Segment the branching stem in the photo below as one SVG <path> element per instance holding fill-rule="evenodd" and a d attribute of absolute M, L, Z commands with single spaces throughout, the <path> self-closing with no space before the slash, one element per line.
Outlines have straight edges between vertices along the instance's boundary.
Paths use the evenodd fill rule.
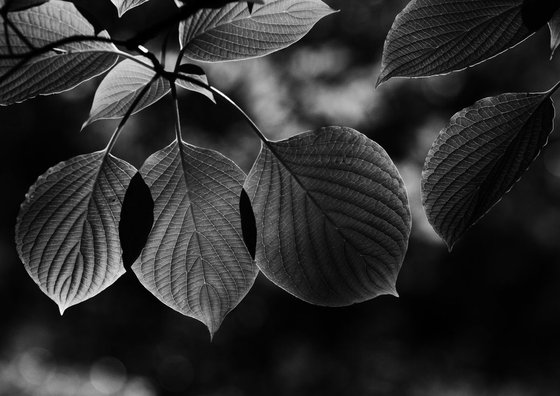
<path fill-rule="evenodd" d="M 139 94 L 133 101 L 120 122 L 112 136 L 108 144 L 105 149 L 105 155 L 107 155 L 113 148 L 120 134 L 126 123 L 130 117 L 134 112 L 140 102 L 146 94 L 154 82 L 157 80 L 158 76 L 155 76 L 150 82 L 143 87 Z"/>

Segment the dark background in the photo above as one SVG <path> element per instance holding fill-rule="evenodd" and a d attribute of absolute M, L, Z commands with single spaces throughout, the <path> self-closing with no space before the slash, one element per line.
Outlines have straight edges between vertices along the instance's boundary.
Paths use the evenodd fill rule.
<path fill-rule="evenodd" d="M 166 395 L 227 396 L 262 395 L 508 395 L 558 395 L 560 389 L 560 146 L 555 132 L 549 145 L 516 187 L 449 253 L 428 225 L 420 203 L 420 177 L 423 160 L 434 138 L 450 116 L 480 98 L 504 92 L 548 90 L 560 77 L 560 56 L 549 62 L 549 35 L 545 28 L 514 49 L 472 69 L 446 76 L 414 80 L 394 79 L 374 91 L 384 40 L 393 20 L 407 2 L 402 0 L 334 0 L 326 2 L 342 11 L 323 20 L 303 40 L 285 50 L 260 59 L 204 66 L 212 83 L 235 98 L 270 138 L 279 139 L 310 129 L 335 124 L 354 127 L 384 146 L 396 163 L 406 183 L 413 215 L 413 235 L 397 284 L 400 298 L 385 296 L 347 308 L 321 308 L 301 302 L 259 275 L 253 290 L 227 318 L 211 343 L 205 326 L 162 305 L 129 273 L 93 299 L 71 308 L 61 317 L 55 304 L 39 290 L 17 257 L 13 232 L 19 206 L 30 184 L 50 166 L 75 155 L 103 148 L 117 123 L 110 121 L 97 122 L 81 133 L 79 128 L 87 116 L 99 77 L 59 96 L 43 97 L 0 109 L 0 311 L 0 395 L 115 395 L 138 396 Z M 190 142 L 222 151 L 248 171 L 257 153 L 260 142 L 236 113 L 222 103 L 215 106 L 199 94 L 180 95 L 185 139 Z M 115 151 L 137 167 L 153 152 L 167 145 L 173 138 L 173 110 L 167 98 L 131 119 Z M 104 17 L 112 36 L 124 38 L 174 9 L 172 1 L 155 0 L 134 10 L 119 21 L 108 0 L 98 1 L 96 13 Z"/>

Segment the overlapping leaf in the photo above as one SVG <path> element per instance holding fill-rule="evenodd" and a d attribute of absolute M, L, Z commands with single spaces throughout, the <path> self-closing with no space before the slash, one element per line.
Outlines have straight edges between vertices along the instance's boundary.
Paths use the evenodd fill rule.
<path fill-rule="evenodd" d="M 524 23 L 522 13 L 523 0 L 412 0 L 396 18 L 385 42 L 379 84 L 394 76 L 417 77 L 435 75 L 463 69 L 481 62 L 500 53 L 517 44 L 533 33 Z"/>
<path fill-rule="evenodd" d="M 89 117 L 84 126 L 101 119 L 109 119 L 122 118 L 135 100 L 156 75 L 153 70 L 130 59 L 126 59 L 114 67 L 105 77 L 99 86 L 95 94 Z M 159 77 L 153 82 L 135 107 L 133 114 L 138 112 L 155 103 L 170 91 L 170 87 L 169 83 L 166 79 Z"/>
<path fill-rule="evenodd" d="M 148 1 L 149 0 L 111 0 L 111 1 L 117 9 L 118 15 L 120 17 L 125 14 L 125 13 L 131 9 L 143 4 L 144 3 Z"/>
<path fill-rule="evenodd" d="M 552 130 L 554 109 L 549 93 L 510 93 L 480 100 L 472 106 L 461 111 L 452 117 L 448 126 L 442 130 L 430 150 L 426 159 L 422 176 L 422 197 L 427 216 L 435 230 L 451 248 L 459 238 L 512 188 L 540 152 Z"/>
<path fill-rule="evenodd" d="M 226 314 L 238 304 L 252 286 L 257 273 L 256 267 L 243 241 L 239 206 L 244 174 L 233 162 L 216 152 L 181 143 L 175 142 L 150 157 L 140 171 L 151 191 L 154 201 L 154 224 L 146 245 L 132 268 L 144 286 L 165 304 L 178 311 L 204 323 L 212 335 L 216 332 Z"/>
<path fill-rule="evenodd" d="M 266 143 L 247 179 L 245 186 L 255 212 L 258 234 L 256 262 L 265 275 L 279 286 L 305 301 L 320 305 L 341 306 L 363 301 L 382 294 L 396 294 L 395 287 L 396 279 L 406 251 L 410 232 L 411 220 L 404 184 L 393 162 L 380 146 L 355 130 L 339 127 L 329 127 L 299 135 L 284 141 Z"/>
<path fill-rule="evenodd" d="M 334 11 L 320 0 L 270 0 L 263 5 L 256 6 L 251 14 L 246 5 L 241 3 L 235 3 L 229 4 L 219 9 L 205 9 L 200 11 L 180 24 L 179 40 L 185 51 L 186 56 L 196 60 L 213 62 L 245 59 L 264 55 L 286 47 L 301 39 L 320 19 Z"/>
<path fill-rule="evenodd" d="M 6 5 L 8 10 L 10 12 L 23 10 L 40 5 L 49 1 L 50 0 L 0 0 L 0 9 Z"/>
<path fill-rule="evenodd" d="M 208 85 L 208 80 L 206 75 L 202 68 L 196 65 L 192 64 L 184 64 L 179 67 L 178 71 L 182 75 L 200 82 L 203 84 Z M 203 86 L 196 84 L 185 79 L 178 78 L 176 81 L 178 86 L 188 90 L 202 94 L 215 103 L 215 99 L 213 93 L 208 89 Z"/>
<path fill-rule="evenodd" d="M 30 275 L 44 292 L 59 305 L 61 313 L 67 308 L 96 295 L 114 282 L 124 271 L 118 234 L 118 225 L 122 203 L 128 183 L 136 171 L 130 164 L 109 155 L 105 158 L 104 151 L 75 157 L 52 168 L 40 177 L 30 189 L 20 210 L 16 227 L 16 242 L 19 255 Z"/>
<path fill-rule="evenodd" d="M 22 101 L 36 96 L 57 93 L 71 89 L 80 83 L 104 72 L 117 61 L 116 48 L 112 44 L 88 41 L 63 45 L 56 49 L 37 56 L 13 70 L 11 69 L 22 62 L 22 58 L 0 60 L 0 104 L 9 104 Z M 71 3 L 53 0 L 42 5 L 17 12 L 9 13 L 8 16 L 30 44 L 37 48 L 44 46 L 69 36 L 78 35 L 94 36 L 94 29 Z M 0 22 L 0 55 L 27 54 L 31 49 L 11 27 L 5 27 L 3 18 Z M 108 37 L 107 33 L 100 33 L 101 37 Z M 3 34 L 7 29 L 8 35 Z"/>

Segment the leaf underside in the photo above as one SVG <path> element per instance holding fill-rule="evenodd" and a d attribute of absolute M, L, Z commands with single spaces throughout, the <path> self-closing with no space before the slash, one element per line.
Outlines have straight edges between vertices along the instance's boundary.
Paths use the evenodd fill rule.
<path fill-rule="evenodd" d="M 23 101 L 36 96 L 59 93 L 73 88 L 77 85 L 108 70 L 117 60 L 116 47 L 108 43 L 81 42 L 61 46 L 61 51 L 52 51 L 36 57 L 22 65 L 14 73 L 6 74 L 22 60 L 20 59 L 0 59 L 0 104 L 5 105 Z M 42 5 L 18 12 L 9 13 L 8 17 L 34 47 L 41 47 L 64 38 L 75 35 L 94 36 L 94 28 L 76 9 L 72 3 L 53 0 Z M 7 27 L 8 35 L 4 34 L 6 30 L 5 21 L 0 19 L 0 54 L 9 56 L 10 50 L 15 54 L 29 53 L 30 49 L 11 27 Z M 108 37 L 103 31 L 99 36 Z"/>
<path fill-rule="evenodd" d="M 271 0 L 262 5 L 255 6 L 251 14 L 246 4 L 240 3 L 229 4 L 219 9 L 207 9 L 201 10 L 180 24 L 179 33 L 179 40 L 185 51 L 185 56 L 195 60 L 210 62 L 237 60 L 246 59 L 265 55 L 288 46 L 299 40 L 322 18 L 334 12 L 329 6 L 319 0 Z"/>
<path fill-rule="evenodd" d="M 378 79 L 378 85 L 392 77 L 418 77 L 442 74 L 463 69 L 475 65 L 496 55 L 519 43 L 532 34 L 531 30 L 525 26 L 522 16 L 522 0 L 412 0 L 396 18 L 385 41 L 380 75 Z"/>
<path fill-rule="evenodd" d="M 446 242 L 450 250 L 457 240 L 512 188 L 536 157 L 546 143 L 553 126 L 554 108 L 548 93 L 509 93 L 480 100 L 472 106 L 461 111 L 452 117 L 448 126 L 442 130 L 428 153 L 422 175 L 422 198 L 428 219 L 436 231 Z"/>
<path fill-rule="evenodd" d="M 122 264 L 118 228 L 121 206 L 129 181 L 136 171 L 131 165 L 110 155 L 105 158 L 103 151 L 72 158 L 57 165 L 38 178 L 37 182 L 31 187 L 21 207 L 16 226 L 16 240 L 18 253 L 27 271 L 44 293 L 57 303 L 62 314 L 67 308 L 94 296 L 109 286 L 125 272 Z"/>
<path fill-rule="evenodd" d="M 151 191 L 154 202 L 154 224 L 145 247 L 132 268 L 143 285 L 165 304 L 183 314 L 194 318 L 204 323 L 212 335 L 217 331 L 223 319 L 241 300 L 252 286 L 257 274 L 257 269 L 243 241 L 239 204 L 245 175 L 233 162 L 215 151 L 200 148 L 184 143 L 175 142 L 148 158 L 140 171 Z"/>
<path fill-rule="evenodd" d="M 136 7 L 148 1 L 149 0 L 111 0 L 112 4 L 113 3 L 117 10 L 119 18 L 120 17 L 122 17 L 125 13 L 131 9 Z"/>
<path fill-rule="evenodd" d="M 84 127 L 97 120 L 122 118 L 126 113 L 147 84 L 151 82 L 154 76 L 156 75 L 154 71 L 129 59 L 126 59 L 115 66 L 105 77 L 97 89 L 94 98 L 89 117 L 84 126 Z M 158 101 L 170 91 L 170 86 L 168 81 L 161 77 L 153 82 L 137 104 L 132 114 L 135 114 Z"/>
<path fill-rule="evenodd" d="M 265 144 L 247 179 L 245 186 L 255 212 L 258 235 L 256 262 L 263 273 L 276 284 L 302 300 L 319 305 L 342 306 L 367 300 L 382 294 L 396 294 L 395 282 L 407 248 L 411 222 L 406 192 L 401 177 L 386 152 L 377 144 L 355 130 L 339 127 L 328 127 L 299 135 L 284 141 L 270 143 L 270 149 Z"/>

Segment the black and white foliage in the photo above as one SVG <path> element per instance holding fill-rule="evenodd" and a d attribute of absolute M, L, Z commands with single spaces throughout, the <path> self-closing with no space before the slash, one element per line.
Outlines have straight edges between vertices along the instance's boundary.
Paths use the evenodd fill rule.
<path fill-rule="evenodd" d="M 251 288 L 259 270 L 280 287 L 304 301 L 324 306 L 345 306 L 386 294 L 397 295 L 396 282 L 407 248 L 412 223 L 406 191 L 399 172 L 384 149 L 354 129 L 337 126 L 320 128 L 273 143 L 237 104 L 213 85 L 202 68 L 187 61 L 224 62 L 263 56 L 296 43 L 333 10 L 321 0 L 176 0 L 176 13 L 139 30 L 126 40 L 115 40 L 104 31 L 98 33 L 70 0 L 0 0 L 0 104 L 8 105 L 38 96 L 64 92 L 95 76 L 108 72 L 95 92 L 90 114 L 84 126 L 101 119 L 122 119 L 104 150 L 75 157 L 50 169 L 29 189 L 15 225 L 17 250 L 24 266 L 41 289 L 60 306 L 60 312 L 107 289 L 130 265 L 142 285 L 166 305 L 205 324 L 213 336 L 228 313 L 238 305 Z M 440 133 L 427 156 L 422 177 L 423 202 L 430 223 L 450 247 L 512 187 L 544 147 L 553 128 L 554 109 L 551 97 L 559 85 L 544 93 L 511 93 L 483 99 L 457 113 Z M 513 47 L 549 23 L 552 52 L 559 46 L 559 1 L 513 0 L 412 0 L 396 19 L 386 39 L 378 85 L 394 77 L 419 77 L 452 72 L 476 65 Z M 177 87 L 196 92 L 213 101 L 226 100 L 249 124 L 263 145 L 248 176 L 232 161 L 218 152 L 195 146 L 183 140 Z M 177 122 L 175 141 L 150 156 L 139 170 L 110 154 L 129 117 L 171 93 Z M 147 43 L 177 24 L 180 49 L 175 66 L 169 70 Z M 111 0 L 120 16 L 150 0 Z M 130 226 L 129 218 L 137 216 L 143 219 L 139 227 Z"/>

